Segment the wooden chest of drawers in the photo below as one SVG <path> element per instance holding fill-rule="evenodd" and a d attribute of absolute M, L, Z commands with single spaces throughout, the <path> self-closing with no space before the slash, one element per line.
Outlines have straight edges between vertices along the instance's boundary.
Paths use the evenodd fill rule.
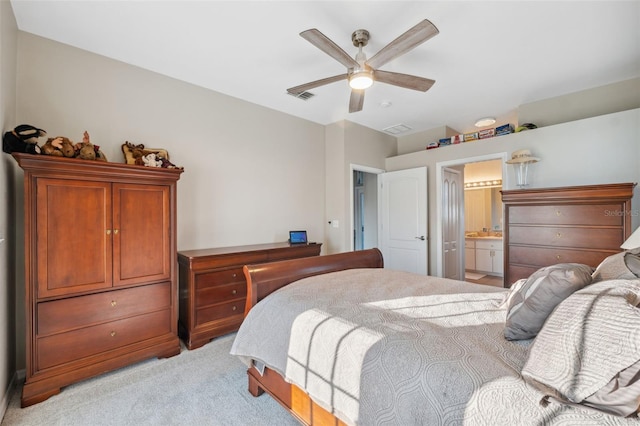
<path fill-rule="evenodd" d="M 596 266 L 605 258 L 621 250 L 620 246 L 631 233 L 631 200 L 635 184 L 631 183 L 501 191 L 505 209 L 504 224 L 505 252 L 505 286 L 509 286 L 519 279 L 527 277 L 541 267 L 559 263 L 581 263 Z"/>
<path fill-rule="evenodd" d="M 189 349 L 194 349 L 207 343 L 213 338 L 237 330 L 242 323 L 247 290 L 242 268 L 246 264 L 253 264 L 320 255 L 321 244 L 293 245 L 286 243 L 274 243 L 257 245 L 182 251 L 178 253 L 179 273 L 179 334 Z"/>

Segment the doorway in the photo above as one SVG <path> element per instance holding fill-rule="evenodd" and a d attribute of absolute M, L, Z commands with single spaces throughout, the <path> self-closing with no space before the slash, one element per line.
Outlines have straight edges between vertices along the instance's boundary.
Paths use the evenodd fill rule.
<path fill-rule="evenodd" d="M 499 160 L 501 165 L 502 186 L 506 187 L 507 172 L 505 163 L 508 158 L 506 152 L 498 153 L 475 157 L 453 160 L 442 162 L 436 164 L 436 248 L 436 266 L 435 275 L 440 277 L 444 276 L 447 267 L 453 268 L 445 265 L 445 236 L 444 232 L 445 220 L 445 213 L 450 216 L 450 209 L 454 208 L 463 225 L 465 216 L 465 207 L 464 198 L 461 198 L 457 206 L 450 204 L 446 207 L 443 205 L 446 179 L 445 171 L 452 168 L 459 169 L 470 163 L 477 163 L 495 160 Z M 465 251 L 459 250 L 460 255 L 450 259 L 457 259 L 458 263 L 453 269 L 458 268 L 459 271 L 464 271 L 466 258 Z M 465 241 L 465 232 L 460 232 L 458 238 L 457 247 L 464 247 Z"/>
<path fill-rule="evenodd" d="M 385 170 L 352 164 L 350 166 L 350 177 L 351 181 L 350 188 L 350 227 L 351 231 L 350 246 L 350 251 L 367 249 L 377 247 L 378 243 L 378 197 L 377 180 L 378 174 L 383 173 Z"/>

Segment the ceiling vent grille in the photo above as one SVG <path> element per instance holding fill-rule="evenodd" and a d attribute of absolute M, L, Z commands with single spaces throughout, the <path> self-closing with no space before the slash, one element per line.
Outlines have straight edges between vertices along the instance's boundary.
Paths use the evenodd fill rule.
<path fill-rule="evenodd" d="M 304 91 L 300 93 L 295 93 L 287 92 L 288 94 L 292 96 L 300 99 L 306 101 L 315 96 L 316 95 L 312 93 L 307 91 Z"/>
<path fill-rule="evenodd" d="M 404 124 L 398 124 L 383 129 L 384 132 L 395 135 L 406 132 L 410 130 L 412 130 L 412 128 Z"/>

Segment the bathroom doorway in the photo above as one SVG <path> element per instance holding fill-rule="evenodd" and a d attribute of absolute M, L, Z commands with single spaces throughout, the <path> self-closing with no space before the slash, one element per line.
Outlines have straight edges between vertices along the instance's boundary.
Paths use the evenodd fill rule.
<path fill-rule="evenodd" d="M 436 224 L 436 242 L 438 249 L 436 253 L 436 276 L 443 277 L 446 270 L 455 270 L 466 271 L 468 262 L 476 259 L 476 253 L 469 250 L 466 235 L 473 230 L 464 228 L 464 232 L 460 232 L 457 244 L 461 248 L 459 256 L 451 256 L 445 257 L 445 234 L 444 236 L 445 213 L 450 216 L 452 209 L 456 209 L 462 225 L 466 223 L 466 203 L 475 204 L 471 202 L 465 202 L 464 197 L 454 205 L 444 205 L 445 199 L 446 169 L 455 169 L 462 170 L 464 183 L 470 183 L 472 179 L 480 181 L 480 174 L 473 171 L 474 167 L 484 167 L 484 163 L 496 165 L 500 177 L 491 174 L 491 179 L 503 182 L 506 175 L 506 166 L 507 152 L 447 161 L 436 164 L 436 197 L 437 201 Z M 483 260 L 487 254 L 496 262 L 495 269 L 492 262 L 491 271 L 485 271 L 485 266 L 481 262 L 482 271 L 478 273 L 476 268 L 468 271 L 476 277 L 495 276 L 501 281 L 502 272 L 494 272 L 503 268 L 496 259 L 502 258 L 502 241 L 493 241 L 500 246 L 500 251 L 484 247 L 490 238 L 479 244 L 481 250 L 485 250 L 489 252 L 479 252 Z M 444 264 L 447 260 L 460 262 L 454 266 Z M 500 199 L 498 211 L 502 214 L 502 204 Z M 490 178 L 486 177 L 481 180 L 487 182 Z M 491 229 L 497 233 L 502 229 Z M 478 238 L 482 238 L 483 234 L 478 234 Z M 451 240 L 446 242 L 451 247 Z M 459 279 L 466 279 L 465 275 Z M 488 228 L 494 226 L 482 226 Z M 487 229 L 487 234 L 491 230 Z"/>

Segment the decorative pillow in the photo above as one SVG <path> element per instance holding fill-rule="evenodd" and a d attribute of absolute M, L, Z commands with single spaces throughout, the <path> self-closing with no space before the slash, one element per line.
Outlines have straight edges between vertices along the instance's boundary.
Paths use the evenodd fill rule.
<path fill-rule="evenodd" d="M 592 282 L 594 283 L 607 280 L 620 279 L 634 279 L 640 277 L 640 259 L 637 254 L 638 249 L 633 251 L 625 251 L 610 256 L 604 259 L 596 269 L 592 276 Z"/>
<path fill-rule="evenodd" d="M 530 348 L 528 358 L 521 373 L 528 382 L 560 400 L 586 405 L 610 413 L 627 416 L 638 412 L 640 403 L 638 397 L 640 390 L 640 305 L 640 279 L 630 280 L 613 280 L 596 283 L 576 292 L 561 303 L 550 316 Z"/>
<path fill-rule="evenodd" d="M 535 337 L 554 308 L 563 300 L 576 291 L 591 283 L 591 275 L 594 269 L 588 265 L 573 263 L 564 263 L 541 268 L 535 272 L 523 283 L 519 286 L 508 296 L 507 307 L 507 314 L 504 333 L 506 339 L 511 340 L 529 339 Z"/>

